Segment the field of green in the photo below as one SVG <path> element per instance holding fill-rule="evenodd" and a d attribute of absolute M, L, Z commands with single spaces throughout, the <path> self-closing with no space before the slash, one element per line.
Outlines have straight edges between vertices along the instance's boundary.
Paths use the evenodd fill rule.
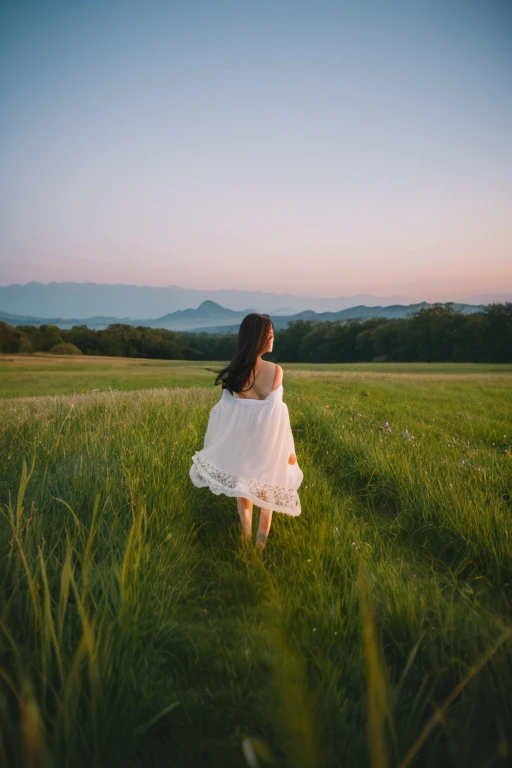
<path fill-rule="evenodd" d="M 171 388 L 197 386 L 212 387 L 212 371 L 218 371 L 223 364 L 215 362 L 176 361 L 83 356 L 58 356 L 40 353 L 28 356 L 0 354 L 0 398 L 86 393 L 115 390 L 132 390 L 161 387 Z M 357 364 L 313 364 L 305 368 L 304 364 L 286 364 L 286 370 L 294 374 L 295 378 L 314 375 L 330 379 L 335 378 L 341 374 L 359 379 L 362 373 L 378 377 L 403 373 L 420 375 L 451 374 L 457 377 L 469 374 L 480 376 L 494 374 L 500 379 L 502 374 L 512 375 L 512 365 L 503 364 L 487 365 L 469 363 L 461 364 L 438 364 L 361 363 Z"/>
<path fill-rule="evenodd" d="M 201 447 L 210 409 L 220 395 L 210 371 L 220 364 L 103 358 L 53 358 L 1 356 L 0 362 L 0 765 L 18 768 L 150 766 L 287 767 L 509 766 L 512 759 L 512 366 L 375 364 L 314 366 L 285 365 L 284 388 L 304 481 L 300 491 L 302 515 L 296 519 L 276 513 L 263 557 L 241 540 L 235 501 L 192 486 L 188 476 L 192 453 Z"/>

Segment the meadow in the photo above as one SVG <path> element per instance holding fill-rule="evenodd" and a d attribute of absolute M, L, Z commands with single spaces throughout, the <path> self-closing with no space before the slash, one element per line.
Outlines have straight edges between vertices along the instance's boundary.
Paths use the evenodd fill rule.
<path fill-rule="evenodd" d="M 0 359 L 0 766 L 233 766 L 323 767 L 504 766 L 512 764 L 512 365 L 432 364 L 285 365 L 284 387 L 304 481 L 300 491 L 303 515 L 295 519 L 276 513 L 263 557 L 242 541 L 234 501 L 194 487 L 188 477 L 192 453 L 201 447 L 210 409 L 219 396 L 211 374 L 220 364 L 103 358 L 54 358 L 44 355 Z"/>

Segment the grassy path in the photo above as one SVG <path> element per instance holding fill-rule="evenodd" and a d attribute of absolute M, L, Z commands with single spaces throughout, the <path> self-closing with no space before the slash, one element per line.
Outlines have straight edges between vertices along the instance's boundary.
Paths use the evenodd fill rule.
<path fill-rule="evenodd" d="M 510 626 L 512 544 L 509 535 L 511 478 L 509 380 L 469 381 L 380 379 L 290 375 L 286 390 L 304 482 L 301 492 L 303 515 L 295 520 L 277 513 L 263 561 L 241 543 L 234 501 L 193 487 L 187 480 L 191 454 L 201 443 L 209 410 L 219 393 L 199 388 L 4 401 L 0 406 L 0 586 L 5 597 L 0 612 L 0 762 L 19 766 L 39 764 L 79 766 L 246 766 L 254 749 L 260 765 L 305 766 L 400 765 L 433 713 Z M 512 644 L 509 638 L 464 688 L 420 750 L 417 765 L 506 766 L 512 708 Z M 19 492 L 23 461 L 33 468 L 24 494 Z M 379 763 L 369 744 L 384 749 L 388 760 Z"/>

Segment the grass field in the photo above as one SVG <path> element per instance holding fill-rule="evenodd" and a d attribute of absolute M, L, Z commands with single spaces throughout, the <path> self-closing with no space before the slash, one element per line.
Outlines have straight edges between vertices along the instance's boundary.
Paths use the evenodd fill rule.
<path fill-rule="evenodd" d="M 129 390 L 164 387 L 212 386 L 212 370 L 219 370 L 222 364 L 214 362 L 177 361 L 80 356 L 58 356 L 46 354 L 36 354 L 28 356 L 0 355 L 0 398 L 87 393 L 112 389 Z M 334 364 L 305 366 L 298 364 L 288 364 L 285 369 L 296 380 L 315 377 L 332 380 L 343 378 L 359 379 L 363 377 L 389 378 L 391 373 L 394 379 L 403 373 L 409 378 L 413 375 L 421 379 L 426 376 L 451 375 L 456 379 L 470 375 L 478 380 L 484 375 L 486 386 L 493 386 L 494 377 L 501 387 L 501 376 L 512 374 L 512 365 L 446 364 L 404 364 L 387 363 L 381 364 L 362 363 L 338 365 Z"/>
<path fill-rule="evenodd" d="M 0 765 L 17 766 L 348 766 L 504 766 L 512 764 L 512 366 L 416 365 L 285 366 L 285 392 L 304 480 L 300 490 L 303 514 L 295 519 L 276 513 L 264 558 L 242 543 L 234 501 L 193 487 L 188 477 L 191 454 L 201 446 L 209 411 L 220 395 L 212 385 L 214 363 L 4 356 L 0 362 L 0 657 Z"/>

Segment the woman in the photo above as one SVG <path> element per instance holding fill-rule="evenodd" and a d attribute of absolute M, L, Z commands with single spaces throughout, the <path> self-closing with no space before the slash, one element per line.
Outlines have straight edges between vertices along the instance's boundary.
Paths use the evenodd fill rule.
<path fill-rule="evenodd" d="M 253 504 L 261 507 L 256 545 L 261 551 L 265 547 L 272 520 L 272 511 L 279 511 L 296 517 L 301 511 L 297 490 L 302 482 L 303 474 L 297 462 L 287 406 L 283 401 L 283 368 L 261 358 L 267 352 L 272 351 L 274 336 L 273 324 L 269 317 L 254 313 L 246 316 L 241 323 L 233 360 L 217 376 L 215 383 L 222 384 L 222 396 L 210 413 L 203 449 L 194 454 L 189 476 L 196 487 L 209 487 L 213 493 L 236 497 L 244 538 L 250 539 L 252 531 Z"/>

